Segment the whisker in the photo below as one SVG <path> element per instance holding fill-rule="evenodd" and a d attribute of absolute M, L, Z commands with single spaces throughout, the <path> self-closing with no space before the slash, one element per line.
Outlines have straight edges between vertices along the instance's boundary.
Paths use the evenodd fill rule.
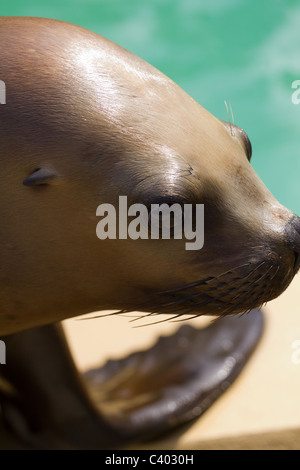
<path fill-rule="evenodd" d="M 146 326 L 151 326 L 161 323 L 168 322 L 172 320 L 172 318 L 174 318 L 178 317 L 178 315 L 174 315 L 173 317 L 165 319 L 159 320 L 155 322 L 149 323 L 142 325 L 137 325 L 132 328 L 138 328 Z M 140 317 L 144 319 L 146 317 L 142 316 L 144 317 Z"/>
<path fill-rule="evenodd" d="M 134 305 L 134 309 L 120 309 L 113 312 L 100 314 L 87 318 L 81 318 L 80 320 L 94 319 L 127 314 L 132 324 L 156 316 L 167 315 L 166 319 L 160 319 L 147 324 L 133 326 L 137 327 L 154 325 L 168 321 L 174 323 L 198 317 L 204 315 L 223 317 L 234 313 L 242 315 L 257 307 L 260 298 L 265 298 L 274 292 L 271 282 L 277 275 L 281 266 L 270 264 L 264 260 L 258 264 L 248 261 L 219 274 L 176 286 L 149 294 L 127 299 L 127 303 Z M 133 315 L 134 311 L 140 311 L 145 313 Z M 256 249 L 264 247 L 257 246 Z"/>
<path fill-rule="evenodd" d="M 230 130 L 231 136 L 233 136 L 232 123 L 230 117 L 230 115 L 228 105 L 226 100 L 224 100 L 225 106 L 227 111 L 229 126 L 230 124 Z"/>
<path fill-rule="evenodd" d="M 77 320 L 81 321 L 93 319 L 102 318 L 118 315 L 121 315 L 125 313 L 129 313 L 129 311 L 125 310 L 118 310 L 118 311 L 105 314 L 96 315 L 92 317 L 84 318 L 77 318 Z"/>
<path fill-rule="evenodd" d="M 154 294 L 148 296 L 144 296 L 141 298 L 145 299 L 145 303 L 139 304 L 140 309 L 145 305 L 149 304 L 151 297 L 155 297 L 165 295 L 173 292 L 177 294 L 184 290 L 194 287 L 204 286 L 208 284 L 213 281 L 217 280 L 237 270 L 250 265 L 250 263 L 245 263 L 238 266 L 234 269 L 231 269 L 220 274 L 214 277 L 209 277 L 203 280 L 199 280 L 191 283 L 184 284 L 161 291 L 158 291 Z M 171 305 L 173 304 L 177 305 L 178 300 L 170 300 L 167 302 L 155 304 L 154 303 L 154 307 L 158 306 Z M 205 293 L 212 291 L 216 289 L 216 287 L 212 288 L 201 291 L 200 294 Z M 199 294 L 199 293 L 195 293 L 190 296 L 190 298 Z M 139 298 L 135 298 L 135 302 L 139 300 Z"/>

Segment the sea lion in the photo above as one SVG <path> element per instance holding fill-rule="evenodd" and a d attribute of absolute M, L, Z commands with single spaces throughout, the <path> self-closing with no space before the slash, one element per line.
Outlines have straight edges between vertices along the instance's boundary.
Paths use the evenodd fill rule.
<path fill-rule="evenodd" d="M 140 310 L 152 315 L 169 312 L 172 316 L 212 314 L 219 317 L 252 310 L 281 294 L 292 280 L 299 268 L 300 236 L 300 219 L 279 203 L 266 188 L 250 165 L 251 145 L 245 132 L 212 116 L 171 80 L 136 56 L 113 43 L 83 28 L 59 21 L 36 18 L 0 17 L 1 78 L 6 88 L 6 101 L 0 106 L 1 222 L 1 266 L 0 331 L 7 345 L 7 366 L 0 371 L 14 388 L 15 399 L 2 395 L 3 415 L 22 436 L 40 431 L 43 444 L 80 447 L 119 445 L 131 429 L 118 429 L 99 416 L 81 384 L 59 328 L 50 324 L 78 315 L 109 308 L 123 311 Z M 97 217 L 96 210 L 100 203 L 116 204 L 120 195 L 126 195 L 130 203 L 202 204 L 205 208 L 205 244 L 200 251 L 186 251 L 184 240 L 161 240 L 99 240 L 96 236 Z"/>

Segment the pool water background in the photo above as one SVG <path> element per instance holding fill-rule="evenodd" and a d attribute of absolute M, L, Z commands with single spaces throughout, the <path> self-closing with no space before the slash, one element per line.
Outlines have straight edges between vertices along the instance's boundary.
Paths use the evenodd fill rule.
<path fill-rule="evenodd" d="M 253 166 L 264 182 L 281 203 L 300 215 L 300 105 L 292 103 L 292 83 L 300 78 L 300 5 L 298 0 L 209 0 L 120 0 L 30 0 L 26 3 L 22 0 L 0 0 L 0 15 L 36 16 L 54 18 L 74 23 L 92 30 L 116 42 L 140 56 L 172 78 L 196 100 L 218 118 L 228 120 L 225 100 L 232 105 L 235 123 L 247 131 L 253 146 Z"/>

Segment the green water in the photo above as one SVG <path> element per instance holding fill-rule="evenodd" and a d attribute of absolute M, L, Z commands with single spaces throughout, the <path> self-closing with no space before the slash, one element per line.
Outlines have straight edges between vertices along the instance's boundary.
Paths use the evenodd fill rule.
<path fill-rule="evenodd" d="M 299 186 L 300 164 L 299 152 L 300 136 L 299 130 L 300 106 L 292 103 L 292 82 L 300 79 L 300 0 L 111 0 L 53 0 L 48 2 L 41 0 L 1 0 L 0 15 L 39 16 L 60 19 L 83 26 L 109 38 L 142 57 L 168 75 L 200 103 L 219 118 L 228 120 L 224 100 L 231 103 L 236 124 L 244 128 L 250 136 L 253 147 L 253 166 L 265 183 L 281 203 L 300 214 L 300 190 Z"/>

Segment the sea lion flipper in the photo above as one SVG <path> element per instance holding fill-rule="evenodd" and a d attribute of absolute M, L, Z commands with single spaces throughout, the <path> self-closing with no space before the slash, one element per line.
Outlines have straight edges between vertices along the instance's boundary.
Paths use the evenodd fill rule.
<path fill-rule="evenodd" d="M 62 332 L 58 326 L 47 326 L 24 332 L 6 338 L 10 360 L 4 374 L 17 392 L 16 396 L 0 392 L 3 417 L 13 432 L 32 448 L 108 448 L 110 444 L 124 445 L 134 440 L 146 440 L 202 415 L 233 382 L 243 368 L 259 340 L 263 326 L 263 317 L 261 311 L 253 310 L 248 315 L 223 318 L 202 329 L 197 329 L 189 325 L 184 325 L 172 336 L 160 338 L 151 349 L 133 354 L 119 361 L 110 361 L 103 367 L 85 373 L 86 384 L 89 388 L 93 406 L 75 368 Z"/>
<path fill-rule="evenodd" d="M 255 310 L 241 317 L 226 317 L 215 322 L 203 329 L 197 329 L 187 325 L 182 326 L 173 336 L 160 338 L 152 348 L 146 351 L 135 353 L 119 361 L 110 361 L 102 368 L 89 371 L 86 376 L 93 397 L 106 417 L 114 426 L 142 438 L 151 438 L 180 424 L 191 420 L 203 414 L 224 391 L 232 384 L 243 368 L 259 340 L 263 329 L 263 316 L 261 310 Z"/>
<path fill-rule="evenodd" d="M 9 360 L 4 369 L 0 384 L 0 449 L 3 449 L 1 440 L 3 433 L 12 433 L 11 439 L 18 438 L 22 444 L 34 449 L 96 449 L 107 448 L 126 440 L 107 424 L 90 400 L 83 383 L 74 363 L 67 344 L 64 333 L 60 325 L 48 325 L 14 334 L 5 338 Z"/>

